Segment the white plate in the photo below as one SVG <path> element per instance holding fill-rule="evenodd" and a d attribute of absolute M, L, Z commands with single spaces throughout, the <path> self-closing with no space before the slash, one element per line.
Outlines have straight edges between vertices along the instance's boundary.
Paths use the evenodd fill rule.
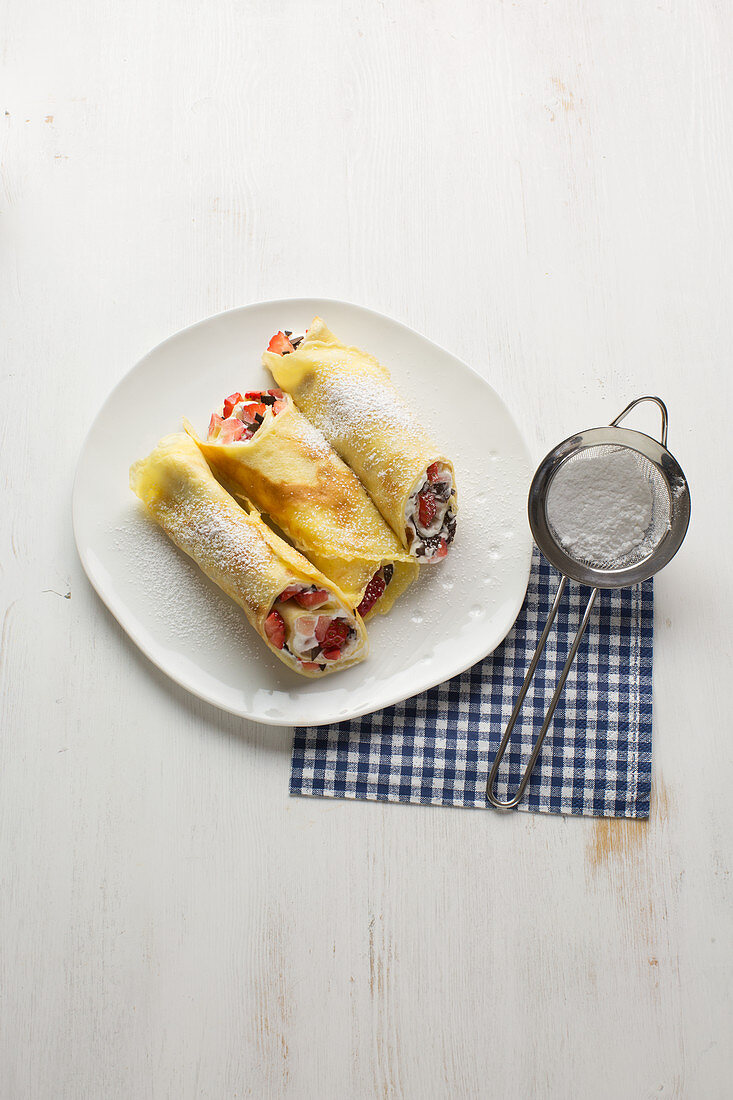
<path fill-rule="evenodd" d="M 78 551 L 90 582 L 131 638 L 158 667 L 189 691 L 222 709 L 264 723 L 286 725 L 327 723 L 361 715 L 398 702 L 460 673 L 492 651 L 506 636 L 520 609 L 528 582 L 532 544 L 525 512 L 530 466 L 526 447 L 506 407 L 489 385 L 460 360 L 394 320 L 355 305 L 320 299 L 271 301 L 229 311 L 187 328 L 155 348 L 127 374 L 105 402 L 88 435 L 79 460 L 73 496 L 73 522 Z M 388 365 L 395 381 L 455 464 L 460 502 L 456 540 L 445 562 L 424 569 L 390 614 L 370 620 L 371 653 L 364 663 L 319 681 L 301 679 L 271 655 L 242 614 L 146 516 L 128 485 L 128 466 L 151 450 L 162 435 L 180 429 L 180 417 L 186 415 L 203 435 L 210 415 L 227 393 L 273 384 L 259 360 L 271 334 L 281 328 L 303 331 L 317 313 L 346 342 L 363 347 Z"/>

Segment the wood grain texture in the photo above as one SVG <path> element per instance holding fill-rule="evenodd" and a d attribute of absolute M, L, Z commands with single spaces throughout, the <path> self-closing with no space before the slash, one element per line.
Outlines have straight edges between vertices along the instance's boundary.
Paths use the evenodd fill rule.
<path fill-rule="evenodd" d="M 14 1099 L 101 1097 L 356 1097 L 722 1098 L 730 1095 L 732 1006 L 731 805 L 733 743 L 726 693 L 731 653 L 730 499 L 724 457 L 731 419 L 733 170 L 731 8 L 708 0 L 619 0 L 607 5 L 569 0 L 413 0 L 401 5 L 375 0 L 217 0 L 212 4 L 28 0 L 3 6 L 0 417 L 2 447 L 0 737 L 0 1095 Z M 198 318 L 246 302 L 293 295 L 333 295 L 391 313 L 462 357 L 491 381 L 516 416 L 537 459 L 572 430 L 606 422 L 637 394 L 659 392 L 670 405 L 670 443 L 692 483 L 693 520 L 685 547 L 656 582 L 654 805 L 649 822 L 608 822 L 288 798 L 289 733 L 223 716 L 167 682 L 132 646 L 84 580 L 73 546 L 69 512 L 73 470 L 84 434 L 111 386 L 155 343 Z"/>

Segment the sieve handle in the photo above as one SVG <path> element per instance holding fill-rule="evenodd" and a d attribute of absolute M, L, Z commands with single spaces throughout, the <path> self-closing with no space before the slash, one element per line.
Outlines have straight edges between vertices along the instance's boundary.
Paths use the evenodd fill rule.
<path fill-rule="evenodd" d="M 667 444 L 668 412 L 665 404 L 659 397 L 648 395 L 636 399 L 627 405 L 625 409 L 612 421 L 610 426 L 617 426 L 627 415 L 631 410 L 641 403 L 647 401 L 655 403 L 659 408 L 661 412 L 661 436 L 660 441 L 662 446 L 666 448 Z"/>
<path fill-rule="evenodd" d="M 543 741 L 551 723 L 558 702 L 587 626 L 594 603 L 599 592 L 598 587 L 592 590 L 584 614 L 553 695 L 540 732 L 536 740 L 518 788 L 514 796 L 507 801 L 500 801 L 493 792 L 495 781 L 512 732 L 533 677 L 558 610 L 568 580 L 564 575 L 560 582 L 550 613 L 524 681 L 489 775 L 486 790 L 487 799 L 494 807 L 502 809 L 511 809 L 517 806 L 524 793 L 542 747 Z"/>

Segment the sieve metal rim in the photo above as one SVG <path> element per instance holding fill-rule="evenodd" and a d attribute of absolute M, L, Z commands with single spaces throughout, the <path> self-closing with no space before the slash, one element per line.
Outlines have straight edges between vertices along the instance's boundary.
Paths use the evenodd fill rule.
<path fill-rule="evenodd" d="M 563 574 L 576 582 L 596 588 L 612 589 L 630 586 L 650 578 L 672 559 L 684 539 L 690 520 L 690 497 L 688 484 L 680 466 L 670 452 L 656 439 L 639 431 L 613 426 L 605 426 L 585 430 L 570 436 L 550 451 L 537 468 L 530 487 L 528 499 L 528 517 L 534 540 L 548 561 Z M 598 569 L 577 561 L 567 554 L 553 536 L 547 522 L 545 507 L 550 484 L 561 465 L 569 458 L 590 447 L 600 445 L 621 445 L 637 452 L 654 465 L 664 481 L 670 498 L 670 526 L 649 555 L 641 561 L 620 569 Z"/>

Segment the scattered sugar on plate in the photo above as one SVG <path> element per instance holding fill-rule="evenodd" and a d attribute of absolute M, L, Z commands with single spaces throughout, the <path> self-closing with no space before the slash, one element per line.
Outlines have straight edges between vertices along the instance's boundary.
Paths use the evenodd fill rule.
<path fill-rule="evenodd" d="M 113 547 L 125 559 L 131 584 L 145 591 L 148 610 L 171 637 L 180 642 L 213 644 L 241 639 L 244 656 L 252 656 L 253 650 L 249 643 L 250 628 L 242 611 L 211 582 L 190 559 L 174 546 L 162 530 L 141 513 L 114 527 L 111 533 Z"/>
<path fill-rule="evenodd" d="M 554 535 L 569 555 L 576 560 L 600 565 L 624 562 L 631 554 L 636 560 L 641 550 L 650 551 L 658 538 L 649 538 L 653 525 L 654 501 L 652 486 L 641 465 L 630 450 L 625 448 L 591 448 L 562 464 L 551 482 L 546 503 L 547 520 Z"/>

